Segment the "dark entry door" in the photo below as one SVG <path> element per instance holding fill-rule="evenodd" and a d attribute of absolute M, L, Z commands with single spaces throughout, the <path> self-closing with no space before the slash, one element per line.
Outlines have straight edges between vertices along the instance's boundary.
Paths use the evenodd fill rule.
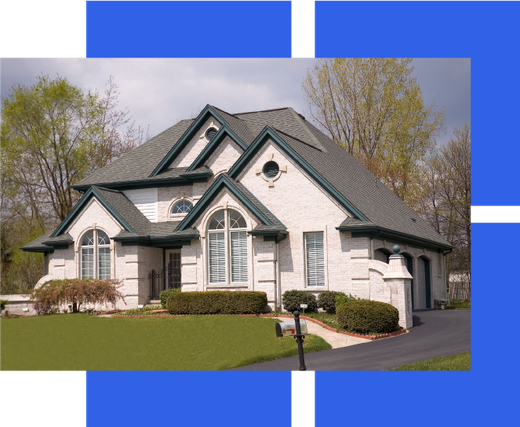
<path fill-rule="evenodd" d="M 428 259 L 424 259 L 425 277 L 425 283 L 426 303 L 426 308 L 431 308 L 431 291 L 430 270 L 430 262 Z"/>
<path fill-rule="evenodd" d="M 412 276 L 414 275 L 413 270 L 413 257 L 407 254 L 408 253 L 403 253 L 403 256 L 406 258 L 407 268 L 409 272 Z M 414 282 L 412 278 L 411 283 L 411 295 L 412 309 L 416 308 L 415 307 L 414 302 Z"/>
<path fill-rule="evenodd" d="M 167 254 L 167 288 L 177 288 L 181 287 L 181 255 L 180 250 L 176 251 L 169 251 Z"/>

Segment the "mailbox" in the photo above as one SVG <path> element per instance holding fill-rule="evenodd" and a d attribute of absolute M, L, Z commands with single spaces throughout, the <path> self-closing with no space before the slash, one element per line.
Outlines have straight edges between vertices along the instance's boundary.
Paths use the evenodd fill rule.
<path fill-rule="evenodd" d="M 276 323 L 276 333 L 277 337 L 293 336 L 296 335 L 296 328 L 295 321 L 287 321 L 289 322 Z M 303 335 L 308 334 L 307 324 L 305 320 L 301 319 L 300 322 L 301 334 Z"/>

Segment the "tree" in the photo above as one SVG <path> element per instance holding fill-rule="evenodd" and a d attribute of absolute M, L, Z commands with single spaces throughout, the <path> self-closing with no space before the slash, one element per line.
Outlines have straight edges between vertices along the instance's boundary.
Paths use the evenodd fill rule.
<path fill-rule="evenodd" d="M 470 293 L 471 287 L 471 156 L 471 127 L 467 124 L 461 127 L 454 129 L 452 138 L 435 154 L 422 164 L 419 171 L 422 184 L 417 209 L 439 233 L 443 235 L 455 248 L 449 256 L 447 266 L 448 274 L 456 275 L 459 281 Z"/>
<path fill-rule="evenodd" d="M 411 59 L 352 59 L 339 58 L 319 60 L 314 69 L 309 69 L 302 85 L 311 116 L 322 130 L 329 134 L 334 141 L 353 155 L 402 199 L 407 201 L 413 196 L 416 182 L 416 166 L 427 154 L 434 145 L 436 135 L 443 130 L 444 116 L 443 111 L 435 111 L 435 105 L 425 106 L 422 97 L 422 93 L 415 79 L 411 77 L 412 70 Z"/>
<path fill-rule="evenodd" d="M 84 92 L 59 75 L 55 80 L 43 75 L 38 77 L 36 83 L 30 87 L 14 85 L 2 103 L 1 138 L 2 142 L 1 203 L 2 261 L 2 273 L 4 278 L 13 265 L 12 260 L 21 258 L 12 255 L 20 245 L 27 244 L 34 238 L 34 230 L 39 234 L 49 231 L 65 218 L 80 196 L 70 187 L 97 169 L 104 166 L 142 143 L 143 131 L 135 127 L 127 110 L 118 110 L 117 87 L 110 76 L 103 96 L 96 91 Z M 2 279 L 2 289 L 7 286 Z"/>

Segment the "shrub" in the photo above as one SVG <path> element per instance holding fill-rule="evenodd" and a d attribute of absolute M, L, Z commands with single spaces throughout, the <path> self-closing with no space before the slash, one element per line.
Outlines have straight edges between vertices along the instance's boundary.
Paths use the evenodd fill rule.
<path fill-rule="evenodd" d="M 337 307 L 337 319 L 340 326 L 351 332 L 366 333 L 386 333 L 394 331 L 398 329 L 399 312 L 396 308 L 389 304 L 381 302 L 368 300 L 360 300 L 358 301 L 352 301 L 346 304 L 342 304 Z"/>
<path fill-rule="evenodd" d="M 251 291 L 205 291 L 201 292 L 183 292 L 173 293 L 167 298 L 166 308 L 170 314 L 257 314 L 262 312 L 267 305 L 267 296 L 265 292 Z"/>
<path fill-rule="evenodd" d="M 319 294 L 318 299 L 318 307 L 321 308 L 325 311 L 330 314 L 336 314 L 336 296 L 347 296 L 343 292 L 331 291 L 324 291 Z"/>
<path fill-rule="evenodd" d="M 0 299 L 0 309 L 3 310 L 5 309 L 5 307 L 9 302 L 9 300 L 6 300 Z"/>
<path fill-rule="evenodd" d="M 180 287 L 178 288 L 169 288 L 159 293 L 159 297 L 161 301 L 162 308 L 165 309 L 166 307 L 166 302 L 169 296 L 173 293 L 181 292 L 181 288 Z"/>
<path fill-rule="evenodd" d="M 122 285 L 121 281 L 110 279 L 65 279 L 63 280 L 51 280 L 40 287 L 32 291 L 31 298 L 34 302 L 34 308 L 37 314 L 47 314 L 52 312 L 63 304 L 72 304 L 74 312 L 78 312 L 82 304 L 115 304 L 120 299 L 124 301 L 123 294 L 118 290 Z"/>
<path fill-rule="evenodd" d="M 300 304 L 307 304 L 306 312 L 317 312 L 317 303 L 315 295 L 309 292 L 305 291 L 291 290 L 292 291 L 287 291 L 283 294 L 282 299 L 283 305 L 285 310 L 292 313 L 296 310 L 301 311 Z"/>
<path fill-rule="evenodd" d="M 351 295 L 352 294 L 347 295 L 343 294 L 344 295 L 340 295 L 336 296 L 335 303 L 335 305 L 336 311 L 339 306 L 340 305 L 348 302 L 355 301 L 359 301 L 362 299 Z"/>

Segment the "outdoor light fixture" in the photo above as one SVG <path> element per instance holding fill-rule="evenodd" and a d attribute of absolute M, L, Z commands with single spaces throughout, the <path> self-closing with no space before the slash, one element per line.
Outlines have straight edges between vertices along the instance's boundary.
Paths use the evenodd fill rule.
<path fill-rule="evenodd" d="M 140 309 L 144 308 L 144 305 L 142 304 L 140 304 L 138 305 L 139 313 L 140 315 Z"/>
<path fill-rule="evenodd" d="M 24 315 L 25 314 L 30 310 L 27 308 L 23 308 Z"/>

